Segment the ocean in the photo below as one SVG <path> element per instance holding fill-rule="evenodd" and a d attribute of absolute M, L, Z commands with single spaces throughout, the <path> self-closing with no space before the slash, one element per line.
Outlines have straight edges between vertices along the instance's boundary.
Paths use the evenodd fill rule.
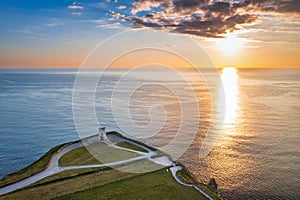
<path fill-rule="evenodd" d="M 72 97 L 77 70 L 73 69 L 0 69 L 0 177 L 24 168 L 39 158 L 50 149 L 59 144 L 79 139 L 82 135 L 95 134 L 99 125 L 104 126 L 108 129 L 124 132 L 157 147 L 162 148 L 172 142 L 172 138 L 177 137 L 176 133 L 182 129 L 188 140 L 193 133 L 190 147 L 182 153 L 179 148 L 172 148 L 178 156 L 180 162 L 184 163 L 199 181 L 208 182 L 210 178 L 216 178 L 219 192 L 224 199 L 300 199 L 300 193 L 300 90 L 300 69 L 229 69 L 221 71 L 217 81 L 213 71 L 206 69 L 200 69 L 203 79 L 199 78 L 198 72 L 183 70 L 177 75 L 170 71 L 148 70 L 127 73 L 126 69 L 114 69 L 104 74 L 94 89 L 85 84 L 86 90 L 80 92 L 75 103 Z M 206 156 L 199 156 L 199 152 L 211 128 L 215 137 L 211 145 L 211 150 Z M 95 113 L 98 121 L 91 120 L 86 105 L 94 101 Z M 100 75 L 92 70 L 84 75 L 87 83 Z M 226 102 L 221 98 L 223 93 L 219 93 L 221 81 L 224 91 Z M 74 122 L 74 116 L 81 122 Z M 175 147 L 180 146 L 177 141 Z M 226 112 L 222 115 L 224 108 Z M 179 126 L 185 124 L 184 128 Z"/>

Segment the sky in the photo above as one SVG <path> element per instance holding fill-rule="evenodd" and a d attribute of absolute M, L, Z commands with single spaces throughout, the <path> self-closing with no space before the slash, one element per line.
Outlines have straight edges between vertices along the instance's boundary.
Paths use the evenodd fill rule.
<path fill-rule="evenodd" d="M 251 68 L 280 67 L 285 68 L 300 67 L 300 15 L 300 0 L 292 0 L 189 0 L 105 0 L 101 1 L 91 0 L 74 1 L 64 0 L 29 0 L 25 1 L 17 0 L 1 0 L 0 5 L 0 67 L 5 68 L 78 68 L 92 49 L 98 44 L 113 35 L 126 31 L 135 31 L 138 37 L 139 31 L 158 32 L 165 36 L 177 34 L 193 38 L 206 52 L 218 67 L 225 67 L 229 66 Z M 119 67 L 128 67 L 135 64 L 134 57 L 117 63 Z M 121 45 L 127 46 L 125 40 L 124 43 L 108 47 L 107 52 L 112 52 Z M 193 56 L 197 56 L 197 50 L 191 49 Z M 150 39 L 145 37 L 140 42 L 146 41 Z M 164 43 L 163 38 L 159 42 Z M 144 56 L 138 56 L 137 60 Z"/>

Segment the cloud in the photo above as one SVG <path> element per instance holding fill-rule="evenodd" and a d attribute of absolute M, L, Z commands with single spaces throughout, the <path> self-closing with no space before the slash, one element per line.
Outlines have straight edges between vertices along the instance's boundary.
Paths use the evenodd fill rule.
<path fill-rule="evenodd" d="M 121 5 L 116 8 L 120 10 L 126 9 L 126 6 L 125 5 Z"/>
<path fill-rule="evenodd" d="M 148 11 L 152 9 L 152 8 L 156 8 L 162 6 L 160 7 L 165 7 L 172 3 L 172 0 L 135 0 L 132 6 L 131 14 L 135 14 L 142 11 Z"/>
<path fill-rule="evenodd" d="M 268 12 L 289 13 L 300 14 L 300 1 L 298 0 L 243 0 L 245 1 L 237 2 L 233 4 L 235 8 L 247 8 L 248 11 L 254 11 L 252 10 Z"/>
<path fill-rule="evenodd" d="M 71 14 L 75 16 L 79 16 L 83 14 L 80 12 L 72 12 Z"/>
<path fill-rule="evenodd" d="M 75 5 L 69 5 L 68 8 L 71 9 L 83 9 L 83 6 Z"/>
<path fill-rule="evenodd" d="M 123 28 L 120 22 L 116 22 L 112 21 L 113 22 L 107 22 L 111 20 L 106 18 L 104 18 L 106 19 L 102 19 L 86 20 L 80 20 L 80 22 L 89 23 L 97 24 L 96 25 L 96 27 L 103 28 L 111 28 L 109 29 L 116 28 Z"/>
<path fill-rule="evenodd" d="M 52 22 L 45 24 L 45 25 L 49 27 L 54 27 L 58 26 L 65 25 L 64 23 L 56 22 Z"/>
<path fill-rule="evenodd" d="M 276 13 L 285 14 L 289 13 L 293 15 L 300 15 L 300 0 L 242 0 L 236 1 L 196 0 L 135 0 L 132 4 L 131 15 L 127 16 L 114 12 L 110 14 L 117 19 L 122 19 L 123 21 L 130 22 L 133 28 L 147 28 L 162 29 L 177 33 L 188 34 L 201 37 L 209 37 L 216 38 L 223 37 L 226 33 L 240 30 L 243 26 L 256 23 L 261 13 Z"/>
<path fill-rule="evenodd" d="M 283 1 L 279 2 L 277 6 L 278 6 L 277 11 L 280 12 L 294 13 L 298 13 L 299 15 L 300 11 L 300 1 L 298 0 L 292 0 L 290 1 Z"/>
<path fill-rule="evenodd" d="M 250 38 L 256 41 L 264 42 L 281 43 L 294 43 L 298 45 L 300 42 L 300 23 L 292 21 L 293 18 L 291 14 L 283 18 L 281 14 L 265 14 L 259 18 L 261 19 L 260 20 L 256 20 L 259 22 L 254 25 L 248 27 L 250 31 L 246 31 L 238 36 L 248 39 Z"/>
<path fill-rule="evenodd" d="M 79 10 L 83 9 L 83 6 L 77 4 L 77 2 L 73 2 L 71 6 L 70 4 L 68 7 L 68 9 L 81 9 Z"/>
<path fill-rule="evenodd" d="M 110 15 L 115 18 L 117 19 L 121 19 L 119 18 L 124 19 L 128 19 L 125 17 L 126 16 L 119 13 L 112 11 L 111 11 Z"/>
<path fill-rule="evenodd" d="M 105 3 L 101 2 L 103 3 L 98 3 L 96 7 L 103 9 L 106 9 L 108 5 L 106 4 L 108 3 Z"/>
<path fill-rule="evenodd" d="M 80 20 L 80 22 L 95 23 L 98 25 L 103 25 L 107 23 L 104 19 L 97 19 L 93 20 Z"/>

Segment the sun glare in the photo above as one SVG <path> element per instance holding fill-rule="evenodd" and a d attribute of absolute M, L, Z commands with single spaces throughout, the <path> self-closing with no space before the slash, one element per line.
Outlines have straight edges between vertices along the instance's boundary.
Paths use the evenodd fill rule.
<path fill-rule="evenodd" d="M 238 99 L 237 101 L 238 94 L 238 84 L 237 86 L 238 77 L 237 72 L 235 68 L 224 68 L 222 72 L 222 76 L 221 76 L 223 88 L 224 89 L 225 101 L 225 109 L 224 122 L 227 123 L 233 123 L 235 119 L 238 108 Z"/>
<path fill-rule="evenodd" d="M 242 47 L 245 42 L 245 39 L 240 38 L 235 35 L 229 35 L 225 38 L 216 40 L 215 44 L 217 49 L 223 53 L 224 55 L 229 56 L 234 56 L 238 54 L 238 52 Z"/>

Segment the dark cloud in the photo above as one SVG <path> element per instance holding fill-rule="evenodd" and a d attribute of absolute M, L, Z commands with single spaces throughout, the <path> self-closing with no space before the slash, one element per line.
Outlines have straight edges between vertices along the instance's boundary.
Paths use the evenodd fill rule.
<path fill-rule="evenodd" d="M 289 13 L 300 14 L 300 1 L 298 0 L 244 0 L 246 1 L 237 2 L 232 5 L 236 8 L 245 8 L 245 10 L 251 11 L 255 10 L 257 11 L 272 12 L 285 13 Z"/>
<path fill-rule="evenodd" d="M 178 0 L 173 3 L 173 6 L 174 12 L 183 13 L 192 13 L 196 11 L 200 10 L 200 6 L 204 4 L 207 4 L 208 1 L 206 0 Z"/>
<path fill-rule="evenodd" d="M 156 28 L 161 28 L 164 26 L 157 23 L 147 22 L 140 18 L 135 17 L 130 20 L 134 22 L 132 24 L 133 28 L 141 28 L 145 27 Z"/>
<path fill-rule="evenodd" d="M 278 4 L 277 12 L 278 10 L 278 12 L 289 13 L 300 13 L 300 1 L 298 0 L 294 0 L 290 1 L 283 1 Z"/>
<path fill-rule="evenodd" d="M 202 6 L 202 10 L 208 11 L 210 12 L 221 13 L 225 15 L 229 15 L 233 13 L 234 11 L 235 10 L 231 7 L 230 3 L 226 2 L 217 2 L 215 3 L 210 5 Z"/>
<path fill-rule="evenodd" d="M 229 31 L 231 32 L 239 29 L 240 25 L 253 23 L 257 18 L 257 12 L 270 12 L 287 13 L 300 14 L 300 0 L 245 0 L 230 2 L 206 0 L 135 0 L 133 3 L 131 12 L 133 16 L 123 17 L 127 22 L 131 22 L 133 28 L 144 28 L 146 27 L 158 29 L 165 29 L 174 32 L 193 35 L 203 37 L 221 37 Z M 144 11 L 142 16 L 140 13 Z"/>

